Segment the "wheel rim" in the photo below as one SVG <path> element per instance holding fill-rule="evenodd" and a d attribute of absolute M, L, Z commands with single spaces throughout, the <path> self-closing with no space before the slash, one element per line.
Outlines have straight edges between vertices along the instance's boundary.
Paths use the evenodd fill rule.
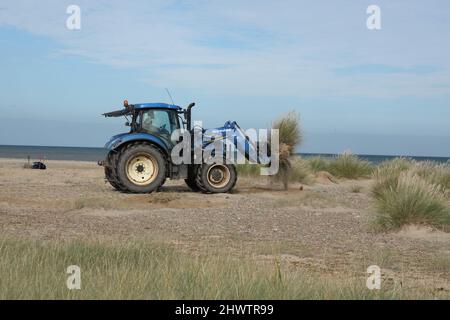
<path fill-rule="evenodd" d="M 211 185 L 215 188 L 222 188 L 228 184 L 230 180 L 231 176 L 230 172 L 227 166 L 220 164 L 216 164 L 211 166 L 208 170 L 207 174 L 207 178 L 210 185 Z"/>
<path fill-rule="evenodd" d="M 158 166 L 157 162 L 155 158 L 148 154 L 139 154 L 132 157 L 127 161 L 125 170 L 128 179 L 133 183 L 140 186 L 149 184 L 154 181 L 158 173 Z"/>

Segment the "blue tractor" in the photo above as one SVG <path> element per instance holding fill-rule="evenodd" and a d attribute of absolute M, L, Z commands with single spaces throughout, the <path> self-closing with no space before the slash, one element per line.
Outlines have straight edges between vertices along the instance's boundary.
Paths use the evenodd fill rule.
<path fill-rule="evenodd" d="M 106 180 L 116 189 L 123 192 L 142 193 L 150 193 L 161 187 L 167 178 L 172 179 L 184 179 L 188 187 L 195 191 L 201 191 L 207 193 L 225 193 L 233 189 L 237 180 L 236 166 L 225 161 L 214 163 L 188 161 L 188 163 L 175 164 L 172 160 L 171 151 L 179 141 L 173 141 L 172 133 L 176 130 L 183 128 L 192 133 L 194 130 L 191 126 L 191 110 L 195 103 L 191 103 L 185 110 L 173 104 L 161 103 L 152 103 L 130 104 L 125 100 L 123 109 L 103 114 L 106 117 L 116 117 L 125 116 L 128 120 L 126 125 L 130 127 L 129 132 L 113 136 L 105 145 L 108 152 L 105 160 L 98 163 L 104 167 Z M 227 121 L 223 127 L 215 129 L 218 133 L 228 132 L 228 137 L 232 137 L 234 145 L 241 146 L 246 158 L 257 162 L 250 155 L 255 153 L 257 147 L 249 141 L 245 134 L 235 122 Z M 194 151 L 191 149 L 191 157 L 194 158 Z M 207 144 L 201 147 L 207 148 Z"/>

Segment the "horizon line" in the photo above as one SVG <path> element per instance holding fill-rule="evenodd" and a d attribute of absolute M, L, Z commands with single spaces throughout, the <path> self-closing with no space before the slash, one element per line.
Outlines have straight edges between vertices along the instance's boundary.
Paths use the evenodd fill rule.
<path fill-rule="evenodd" d="M 360 157 L 374 156 L 387 157 L 392 157 L 415 158 L 435 158 L 450 159 L 450 156 L 441 156 L 425 155 L 427 156 L 419 155 L 411 155 L 389 154 L 381 154 L 351 153 Z M 8 145 L 0 144 L 0 147 L 32 147 L 55 148 L 63 148 L 98 149 L 106 149 L 103 147 L 97 147 L 75 146 L 56 146 L 34 145 Z M 326 156 L 334 156 L 345 153 L 345 151 L 339 153 L 319 152 L 294 152 L 293 155 L 305 155 Z"/>

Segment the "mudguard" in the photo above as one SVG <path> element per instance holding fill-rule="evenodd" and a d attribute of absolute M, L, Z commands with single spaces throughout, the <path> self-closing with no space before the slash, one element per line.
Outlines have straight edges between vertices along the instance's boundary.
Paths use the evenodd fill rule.
<path fill-rule="evenodd" d="M 122 133 L 114 136 L 106 143 L 104 147 L 109 151 L 115 150 L 124 144 L 133 141 L 147 141 L 157 146 L 169 155 L 169 146 L 160 138 L 156 136 L 150 134 L 144 133 Z"/>

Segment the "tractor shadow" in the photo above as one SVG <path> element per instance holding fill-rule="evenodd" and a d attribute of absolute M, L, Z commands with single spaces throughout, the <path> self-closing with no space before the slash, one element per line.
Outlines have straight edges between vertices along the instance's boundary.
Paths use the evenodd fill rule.
<path fill-rule="evenodd" d="M 195 192 L 190 189 L 189 187 L 183 186 L 163 186 L 157 189 L 156 193 L 189 193 L 196 194 L 200 192 Z"/>

